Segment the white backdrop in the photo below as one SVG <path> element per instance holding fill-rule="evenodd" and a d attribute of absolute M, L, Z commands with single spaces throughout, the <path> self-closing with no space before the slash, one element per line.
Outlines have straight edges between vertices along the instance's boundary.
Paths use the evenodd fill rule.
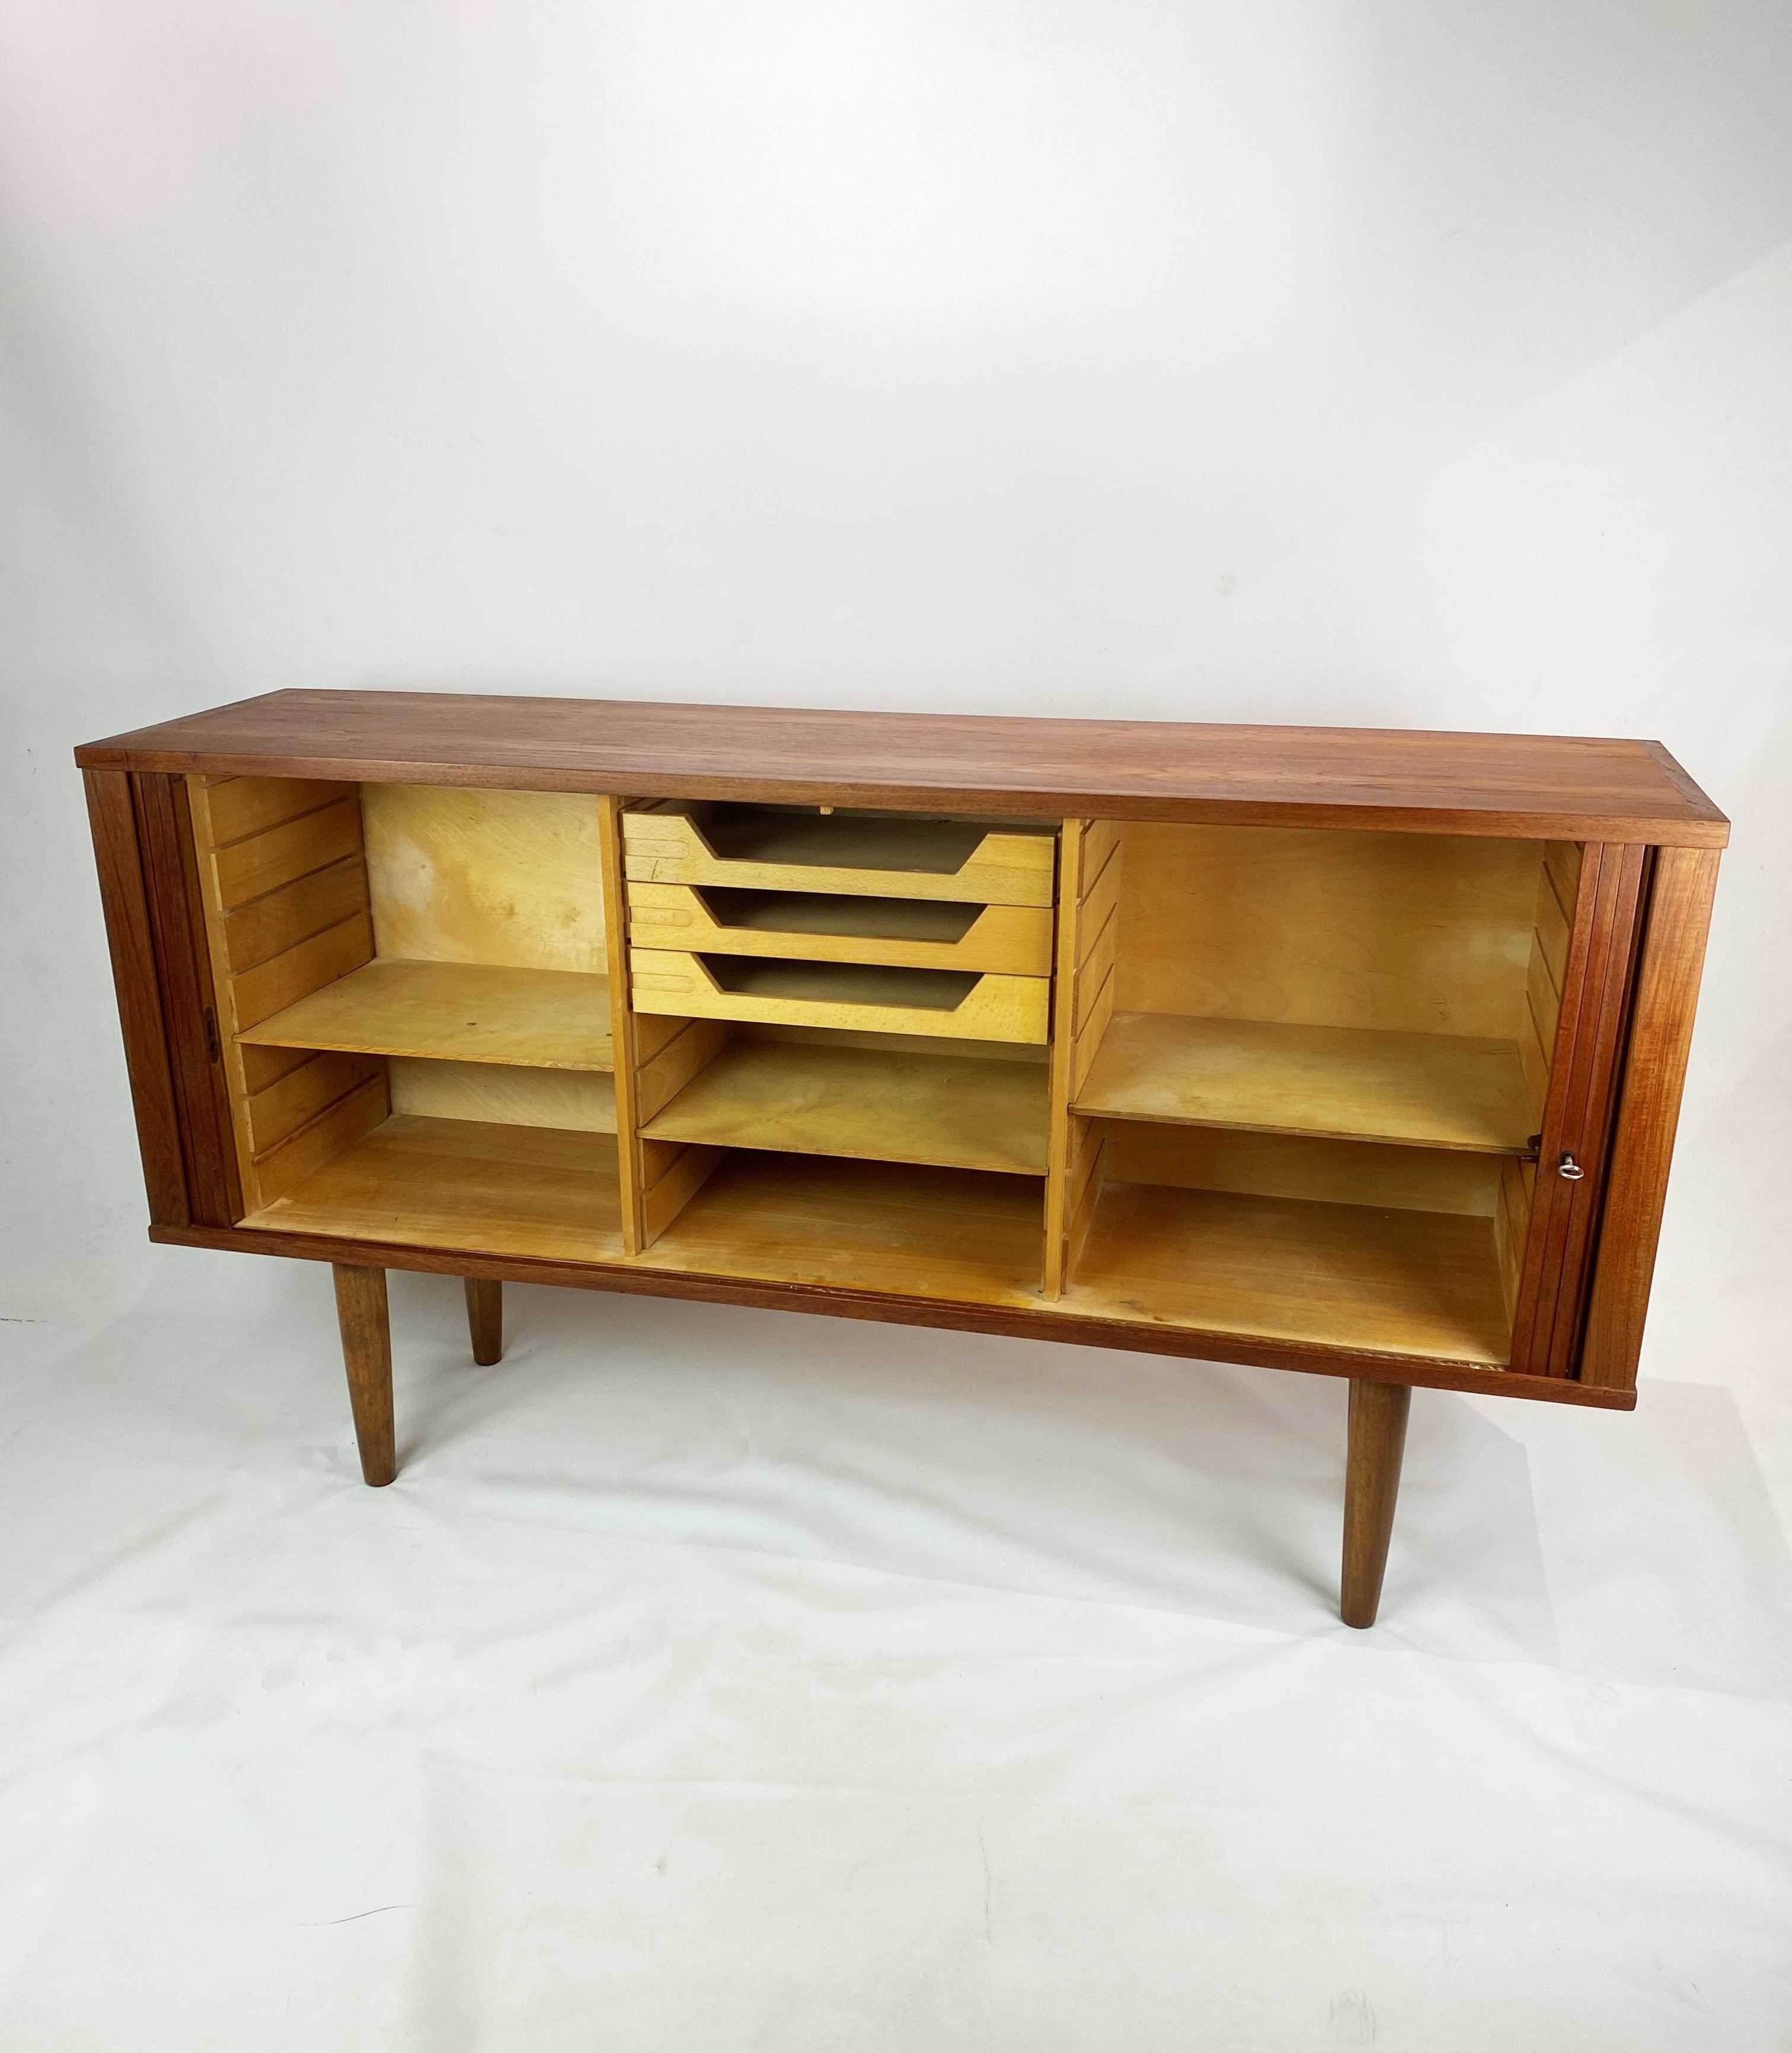
<path fill-rule="evenodd" d="M 0 2043 L 29 2048 L 696 2048 L 1782 2047 L 1791 2036 L 1792 1410 L 1784 1393 L 1792 658 L 1792 14 L 1770 0 L 1617 5 L 691 4 L 0 0 L 0 838 L 7 969 L 0 1052 Z M 514 1291 L 506 1366 L 469 1369 L 451 1284 L 395 1283 L 404 1477 L 381 1496 L 356 1485 L 323 1274 L 148 1247 L 73 744 L 284 685 L 544 691 L 749 702 L 1640 734 L 1661 737 L 1733 816 L 1638 1413 L 1623 1419 L 1421 1394 L 1383 1625 L 1351 1636 L 1333 1615 L 1342 1388 L 1323 1381 L 699 1307 Z"/>

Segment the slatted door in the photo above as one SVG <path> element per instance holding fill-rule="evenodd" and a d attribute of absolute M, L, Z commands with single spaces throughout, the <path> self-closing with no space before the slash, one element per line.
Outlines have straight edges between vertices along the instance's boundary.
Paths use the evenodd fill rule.
<path fill-rule="evenodd" d="M 1633 995 L 1637 948 L 1654 851 L 1639 844 L 1585 844 L 1562 984 L 1558 1027 L 1539 1149 L 1537 1177 L 1515 1309 L 1511 1368 L 1518 1372 L 1566 1376 L 1576 1374 Z"/>

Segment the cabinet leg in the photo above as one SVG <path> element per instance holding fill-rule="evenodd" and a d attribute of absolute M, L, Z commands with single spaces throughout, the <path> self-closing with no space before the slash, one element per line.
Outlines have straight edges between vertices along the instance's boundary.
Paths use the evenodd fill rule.
<path fill-rule="evenodd" d="M 501 1359 L 503 1350 L 502 1317 L 502 1283 L 497 1280 L 469 1278 L 464 1279 L 466 1306 L 474 1360 L 480 1366 L 497 1364 Z"/>
<path fill-rule="evenodd" d="M 1344 1623 L 1357 1628 L 1373 1625 L 1377 1615 L 1397 1496 L 1411 1395 L 1409 1386 L 1354 1380 L 1350 1383 L 1340 1615 Z"/>
<path fill-rule="evenodd" d="M 364 1482 L 373 1487 L 391 1484 L 397 1473 L 387 1282 L 384 1270 L 336 1265 L 333 1270 L 339 1322 L 353 1418 Z"/>

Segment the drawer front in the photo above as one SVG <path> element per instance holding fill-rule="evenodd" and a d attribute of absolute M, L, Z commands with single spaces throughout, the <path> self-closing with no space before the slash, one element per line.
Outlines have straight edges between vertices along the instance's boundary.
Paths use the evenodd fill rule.
<path fill-rule="evenodd" d="M 1052 916 L 1050 908 L 991 905 L 976 909 L 952 901 L 869 899 L 855 895 L 713 890 L 707 894 L 689 884 L 632 882 L 627 886 L 631 944 L 637 948 L 977 972 L 1043 978 L 1051 973 Z"/>
<path fill-rule="evenodd" d="M 870 825 L 860 817 L 785 815 L 747 807 L 726 825 L 710 823 L 709 808 L 672 801 L 658 810 L 625 812 L 623 819 L 626 876 L 631 883 L 675 883 L 1041 908 L 1053 905 L 1057 842 L 1055 833 L 979 828 L 896 816 Z M 840 847 L 843 859 L 829 860 L 830 846 Z"/>
<path fill-rule="evenodd" d="M 808 964 L 759 959 L 719 958 L 713 964 L 693 953 L 633 948 L 630 968 L 635 1009 L 639 1012 L 778 1024 L 1043 1045 L 1047 1038 L 1050 979 L 993 974 L 946 977 L 950 990 L 931 982 L 941 972 L 842 964 Z"/>

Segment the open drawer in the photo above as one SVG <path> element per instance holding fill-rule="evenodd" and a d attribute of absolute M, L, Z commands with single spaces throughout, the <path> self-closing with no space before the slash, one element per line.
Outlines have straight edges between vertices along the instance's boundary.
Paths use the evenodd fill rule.
<path fill-rule="evenodd" d="M 635 1010 L 640 1012 L 786 1025 L 1036 1044 L 1047 1040 L 1050 979 L 898 967 L 796 961 L 636 948 L 630 952 Z"/>
<path fill-rule="evenodd" d="M 623 815 L 626 874 L 631 883 L 670 883 L 1043 908 L 1053 904 L 1057 834 L 1055 823 L 1003 824 L 926 815 L 668 800 Z"/>
<path fill-rule="evenodd" d="M 632 882 L 627 886 L 631 942 L 638 948 L 1047 977 L 1051 969 L 1052 914 L 1049 907 L 976 904 L 961 901 Z"/>

